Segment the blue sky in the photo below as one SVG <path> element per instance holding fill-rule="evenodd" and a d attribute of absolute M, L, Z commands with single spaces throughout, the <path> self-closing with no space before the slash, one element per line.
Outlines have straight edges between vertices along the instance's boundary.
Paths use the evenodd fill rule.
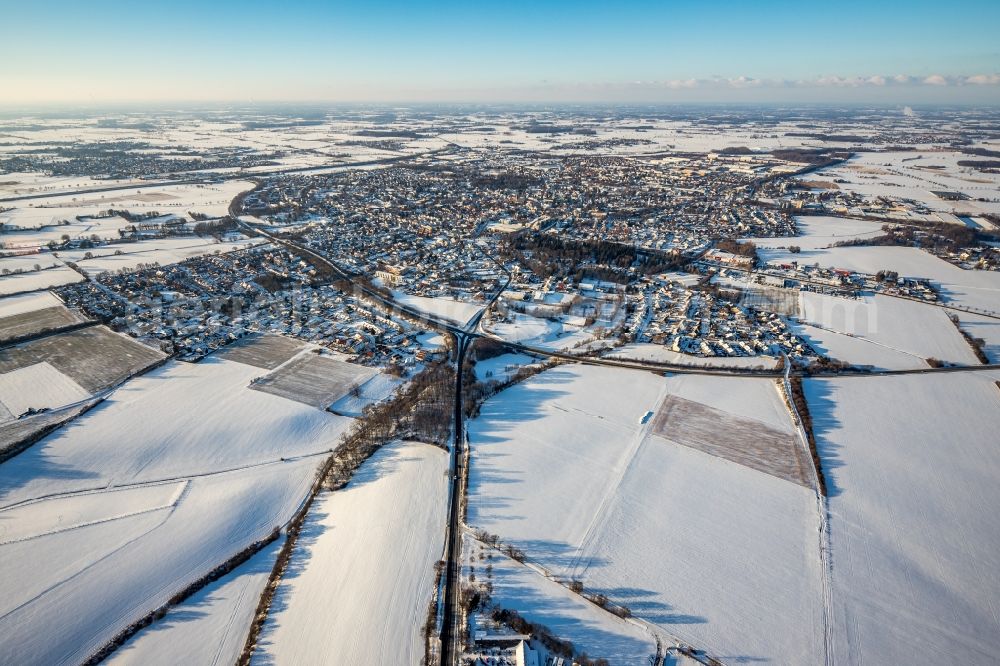
<path fill-rule="evenodd" d="M 1000 102 L 1000 1 L 906 2 L 540 2 L 229 2 L 32 2 L 0 0 L 0 103 L 156 101 L 751 101 Z"/>

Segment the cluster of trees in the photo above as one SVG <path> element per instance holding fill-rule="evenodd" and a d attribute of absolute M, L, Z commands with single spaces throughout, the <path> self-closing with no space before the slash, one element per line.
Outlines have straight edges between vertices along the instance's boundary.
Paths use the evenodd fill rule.
<path fill-rule="evenodd" d="M 1000 151 L 993 150 L 977 147 L 967 147 L 960 150 L 964 154 L 981 157 L 1000 158 Z"/>
<path fill-rule="evenodd" d="M 148 219 L 152 219 L 160 216 L 159 211 L 151 211 L 139 213 L 133 213 L 127 209 L 117 209 L 109 208 L 102 217 L 121 217 L 133 223 L 140 222 Z"/>
<path fill-rule="evenodd" d="M 785 136 L 808 138 L 831 142 L 856 143 L 864 143 L 868 141 L 868 137 L 858 135 L 842 134 L 837 134 L 810 132 L 789 132 Z"/>
<path fill-rule="evenodd" d="M 986 341 L 982 338 L 975 337 L 965 330 L 961 328 L 959 316 L 950 313 L 949 317 L 955 326 L 965 339 L 972 349 L 980 363 L 988 365 L 990 361 L 985 352 Z"/>
<path fill-rule="evenodd" d="M 897 271 L 887 270 L 879 270 L 875 275 L 876 281 L 883 282 L 896 282 L 899 276 Z"/>
<path fill-rule="evenodd" d="M 238 227 L 236 220 L 229 216 L 225 216 L 216 220 L 208 221 L 203 219 L 197 222 L 194 226 L 194 233 L 200 236 L 205 236 L 210 235 L 218 237 L 227 232 L 236 230 Z"/>
<path fill-rule="evenodd" d="M 981 171 L 993 170 L 1000 169 L 1000 160 L 959 160 L 957 164 L 964 167 L 971 167 Z"/>
<path fill-rule="evenodd" d="M 100 237 L 96 234 L 92 234 L 91 236 L 79 239 L 79 246 L 82 248 L 91 248 L 100 245 L 102 241 Z M 66 245 L 71 240 L 71 236 L 68 234 L 63 234 L 60 238 L 60 242 L 53 239 L 49 240 L 46 245 L 51 250 L 53 250 Z"/>
<path fill-rule="evenodd" d="M 893 226 L 888 224 L 883 226 L 884 235 L 872 238 L 842 241 L 835 244 L 837 246 L 869 245 L 874 246 L 916 246 L 939 252 L 957 252 L 964 248 L 974 246 L 982 242 L 995 242 L 1000 240 L 997 234 L 961 225 L 943 222 L 904 226 Z"/>
<path fill-rule="evenodd" d="M 502 544 L 498 535 L 492 534 L 482 529 L 478 529 L 475 534 L 477 539 L 485 543 L 498 550 L 508 557 L 522 563 L 525 561 L 526 557 L 524 551 L 510 544 Z"/>
<path fill-rule="evenodd" d="M 518 258 L 537 275 L 544 278 L 554 275 L 567 275 L 574 274 L 616 281 L 633 268 L 644 274 L 655 274 L 678 267 L 680 263 L 677 257 L 660 251 L 638 248 L 632 245 L 597 239 L 576 239 L 562 238 L 553 234 L 540 233 L 528 234 L 523 233 L 513 236 L 508 247 L 501 250 L 502 257 L 506 259 Z"/>
<path fill-rule="evenodd" d="M 451 431 L 451 418 L 454 395 L 454 372 L 447 363 L 441 362 L 428 366 L 391 400 L 367 407 L 352 429 L 344 438 L 325 478 L 326 487 L 334 490 L 345 486 L 356 469 L 385 443 L 404 436 L 445 446 Z"/>
<path fill-rule="evenodd" d="M 757 248 L 755 244 L 751 242 L 739 242 L 734 239 L 720 239 L 715 242 L 716 248 L 734 255 L 748 257 L 752 258 L 755 262 L 757 259 Z"/>
<path fill-rule="evenodd" d="M 571 642 L 555 637 L 548 628 L 543 625 L 530 622 L 514 610 L 495 607 L 490 616 L 494 621 L 509 627 L 518 633 L 536 637 L 550 653 L 567 658 L 573 658 L 574 648 Z"/>
<path fill-rule="evenodd" d="M 771 152 L 772 156 L 779 160 L 804 163 L 819 167 L 831 165 L 839 161 L 839 158 L 832 155 L 824 149 L 813 150 L 807 149 L 796 149 L 779 149 Z"/>
<path fill-rule="evenodd" d="M 463 412 L 466 418 L 475 418 L 479 413 L 482 403 L 490 397 L 511 386 L 553 367 L 559 362 L 551 359 L 542 364 L 522 367 L 510 375 L 505 382 L 490 379 L 484 382 L 477 382 L 472 368 L 466 366 L 466 375 L 463 381 Z"/>
<path fill-rule="evenodd" d="M 632 612 L 630 608 L 624 605 L 620 605 L 612 604 L 607 596 L 603 593 L 587 594 L 585 592 L 583 582 L 577 579 L 573 579 L 566 585 L 570 590 L 576 594 L 580 595 L 601 608 L 617 615 L 622 618 L 628 618 L 632 616 Z"/>
<path fill-rule="evenodd" d="M 818 481 L 819 489 L 823 496 L 827 496 L 827 488 L 818 451 L 813 429 L 813 424 L 804 392 L 802 377 L 798 375 L 790 375 L 789 380 L 791 394 L 789 398 L 792 402 L 798 415 L 802 422 L 802 426 L 805 432 Z"/>
<path fill-rule="evenodd" d="M 546 626 L 536 623 L 530 622 L 514 610 L 495 607 L 492 612 L 491 617 L 494 621 L 505 625 L 519 633 L 534 636 L 541 642 L 550 653 L 570 659 L 580 666 L 608 666 L 609 662 L 604 658 L 593 659 L 584 653 L 576 653 L 572 643 L 556 637 Z"/>

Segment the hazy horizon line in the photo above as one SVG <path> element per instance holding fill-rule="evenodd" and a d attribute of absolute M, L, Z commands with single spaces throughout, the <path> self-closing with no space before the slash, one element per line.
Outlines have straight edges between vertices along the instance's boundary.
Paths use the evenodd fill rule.
<path fill-rule="evenodd" d="M 441 107 L 518 108 L 542 109 L 547 108 L 616 108 L 649 109 L 676 108 L 755 108 L 788 109 L 804 108 L 833 109 L 841 108 L 887 110 L 910 108 L 917 109 L 1000 109 L 1000 102 L 953 101 L 949 102 L 916 101 L 814 100 L 679 100 L 675 101 L 621 100 L 474 100 L 434 99 L 412 100 L 404 99 L 390 100 L 355 99 L 351 100 L 295 99 L 232 99 L 204 100 L 179 98 L 174 100 L 162 99 L 143 101 L 128 100 L 84 101 L 11 102 L 0 100 L 0 109 L 9 112 L 42 112 L 70 110 L 118 110 L 153 109 L 161 111 L 214 110 L 279 107 L 322 108 L 345 108 L 372 107 L 376 108 Z"/>

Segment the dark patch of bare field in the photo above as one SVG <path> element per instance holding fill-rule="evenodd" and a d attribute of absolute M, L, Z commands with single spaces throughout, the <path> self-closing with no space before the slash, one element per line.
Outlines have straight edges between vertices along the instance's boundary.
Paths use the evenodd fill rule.
<path fill-rule="evenodd" d="M 305 354 L 256 382 L 252 388 L 300 402 L 323 410 L 347 394 L 355 384 L 360 385 L 374 374 L 374 370 L 329 357 L 312 354 Z"/>
<path fill-rule="evenodd" d="M 799 181 L 802 186 L 813 189 L 820 189 L 835 190 L 840 189 L 837 183 L 830 181 L 824 181 L 818 180 L 812 181 L 802 180 L 804 181 Z"/>
<path fill-rule="evenodd" d="M 306 343 L 290 338 L 277 335 L 256 335 L 246 337 L 231 344 L 216 352 L 215 356 L 242 363 L 263 369 L 272 370 L 286 362 L 306 347 Z"/>
<path fill-rule="evenodd" d="M 721 410 L 675 396 L 668 396 L 659 409 L 652 426 L 653 432 L 671 441 L 788 481 L 812 489 L 813 483 L 808 455 L 799 444 L 795 435 L 777 430 L 757 421 L 736 416 Z"/>
<path fill-rule="evenodd" d="M 92 393 L 103 390 L 163 359 L 164 355 L 123 335 L 116 334 L 105 326 L 94 326 L 23 343 L 0 351 L 0 374 L 45 361 L 68 376 L 86 390 Z"/>
<path fill-rule="evenodd" d="M 81 321 L 79 317 L 64 306 L 56 306 L 10 316 L 0 319 L 0 342 L 3 342 L 71 325 Z"/>
<path fill-rule="evenodd" d="M 747 307 L 752 307 L 758 310 L 793 316 L 799 316 L 799 291 L 775 287 L 757 286 L 756 285 L 744 289 L 740 304 Z"/>

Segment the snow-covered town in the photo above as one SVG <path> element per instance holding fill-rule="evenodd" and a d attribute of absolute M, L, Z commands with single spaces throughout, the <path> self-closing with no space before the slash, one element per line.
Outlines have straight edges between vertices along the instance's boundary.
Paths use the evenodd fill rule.
<path fill-rule="evenodd" d="M 0 77 L 0 360 L 0 664 L 563 666 L 734 666 L 738 664 L 995 664 L 1000 656 L 1000 446 L 1000 76 L 971 68 L 1000 18 L 998 8 L 960 0 L 961 31 L 937 10 L 913 6 L 898 25 L 885 7 L 853 7 L 852 29 L 816 5 L 795 8 L 816 31 L 808 40 L 770 2 L 748 7 L 610 6 L 406 7 L 271 5 L 222 1 L 211 7 L 0 8 L 15 30 L 0 46 Z M 830 75 L 892 54 L 917 63 L 909 74 Z M 916 49 L 905 35 L 919 21 L 944 35 Z M 742 63 L 772 74 L 745 75 L 729 64 Z"/>

